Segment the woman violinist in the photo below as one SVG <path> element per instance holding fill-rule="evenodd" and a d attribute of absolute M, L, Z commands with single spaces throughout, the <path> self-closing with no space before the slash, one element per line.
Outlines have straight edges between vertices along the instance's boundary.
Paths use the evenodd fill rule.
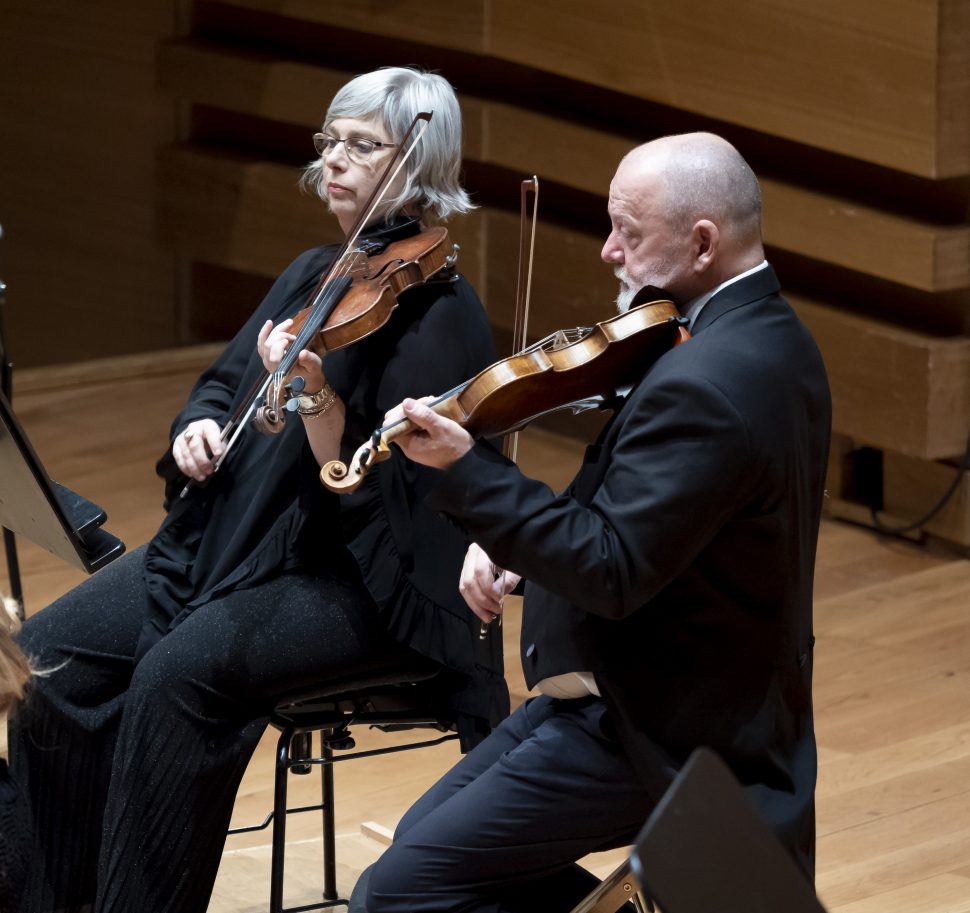
<path fill-rule="evenodd" d="M 253 316 L 198 382 L 172 427 L 171 448 L 157 468 L 167 481 L 168 515 L 152 542 L 118 560 L 25 623 L 20 642 L 37 663 L 59 671 L 36 683 L 10 733 L 12 760 L 31 797 L 37 833 L 36 860 L 26 908 L 36 912 L 93 909 L 99 913 L 204 912 L 216 874 L 237 786 L 278 698 L 338 677 L 409 663 L 417 654 L 442 665 L 466 750 L 508 709 L 498 637 L 479 642 L 477 623 L 455 590 L 466 544 L 455 529 L 421 506 L 428 471 L 405 460 L 390 461 L 350 498 L 338 499 L 318 483 L 320 462 L 350 451 L 406 393 L 447 389 L 494 360 L 490 331 L 481 305 L 470 285 L 450 268 L 400 295 L 388 321 L 370 336 L 324 355 L 301 352 L 296 372 L 305 382 L 299 408 L 277 434 L 261 435 L 248 428 L 216 471 L 214 465 L 226 447 L 219 430 L 292 342 L 290 318 L 299 311 L 336 254 L 333 246 L 305 251 L 283 272 Z M 444 218 L 471 208 L 459 182 L 461 122 L 452 87 L 438 75 L 390 67 L 357 77 L 337 93 L 315 142 L 319 155 L 303 175 L 348 232 L 417 112 L 434 112 L 424 136 L 360 237 L 389 243 L 417 234 L 425 213 Z"/>

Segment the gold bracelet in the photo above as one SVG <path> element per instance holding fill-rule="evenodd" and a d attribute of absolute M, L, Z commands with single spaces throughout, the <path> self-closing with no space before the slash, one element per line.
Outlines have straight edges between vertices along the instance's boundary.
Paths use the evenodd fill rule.
<path fill-rule="evenodd" d="M 323 387 L 315 393 L 296 396 L 297 405 L 297 412 L 304 417 L 312 417 L 326 414 L 334 405 L 337 398 L 337 393 L 329 383 L 325 383 Z"/>

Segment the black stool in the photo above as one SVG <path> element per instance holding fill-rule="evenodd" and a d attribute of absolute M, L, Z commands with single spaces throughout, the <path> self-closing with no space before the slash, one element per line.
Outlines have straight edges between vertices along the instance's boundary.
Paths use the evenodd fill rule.
<path fill-rule="evenodd" d="M 451 712 L 446 708 L 438 680 L 441 667 L 431 662 L 417 660 L 409 667 L 375 671 L 288 696 L 275 707 L 270 722 L 281 731 L 277 747 L 273 809 L 261 824 L 229 829 L 229 835 L 262 830 L 273 823 L 270 913 L 296 913 L 348 904 L 337 894 L 336 879 L 333 762 L 380 755 L 434 745 L 458 738 Z M 287 815 L 318 810 L 323 813 L 323 901 L 284 909 L 282 903 Z M 449 734 L 407 744 L 334 756 L 333 751 L 354 749 L 355 743 L 349 728 L 356 723 L 388 731 L 427 727 Z M 287 773 L 308 774 L 313 765 L 321 765 L 322 797 L 321 804 L 287 809 Z M 312 756 L 312 732 L 320 732 L 320 755 Z"/>

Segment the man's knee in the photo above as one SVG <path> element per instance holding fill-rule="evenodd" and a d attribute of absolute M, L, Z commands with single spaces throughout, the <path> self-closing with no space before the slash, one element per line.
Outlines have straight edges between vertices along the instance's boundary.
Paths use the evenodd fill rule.
<path fill-rule="evenodd" d="M 366 913 L 384 913 L 394 909 L 393 900 L 403 889 L 400 867 L 392 845 L 370 869 L 369 876 L 364 894 Z"/>
<path fill-rule="evenodd" d="M 415 900 L 428 892 L 422 887 L 422 873 L 425 868 L 420 859 L 421 853 L 407 846 L 405 842 L 395 842 L 370 869 L 365 893 L 366 913 L 412 913 L 415 909 Z"/>

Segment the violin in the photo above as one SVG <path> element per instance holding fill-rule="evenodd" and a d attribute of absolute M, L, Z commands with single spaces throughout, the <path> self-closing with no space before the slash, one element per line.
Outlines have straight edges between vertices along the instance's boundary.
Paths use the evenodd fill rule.
<path fill-rule="evenodd" d="M 409 289 L 424 284 L 437 273 L 455 264 L 459 245 L 448 246 L 448 230 L 440 225 L 422 231 L 416 235 L 387 244 L 372 239 L 361 242 L 350 259 L 346 261 L 340 277 L 320 284 L 311 295 L 311 303 L 296 314 L 290 331 L 296 337 L 278 371 L 273 374 L 264 394 L 265 402 L 255 409 L 253 420 L 257 429 L 265 433 L 275 433 L 281 430 L 286 419 L 280 407 L 292 412 L 296 406 L 295 396 L 303 391 L 303 378 L 299 375 L 290 377 L 301 351 L 307 348 L 320 356 L 366 338 L 387 323 L 397 305 L 398 297 Z"/>
<path fill-rule="evenodd" d="M 619 389 L 638 380 L 649 365 L 669 349 L 689 339 L 684 320 L 671 300 L 661 299 L 641 304 L 593 327 L 580 327 L 557 331 L 511 357 L 499 361 L 427 405 L 437 413 L 455 421 L 475 437 L 504 434 L 520 429 L 539 417 L 567 407 L 577 412 L 603 403 Z M 390 442 L 415 430 L 414 424 L 405 418 L 377 430 L 354 454 L 348 465 L 336 459 L 322 466 L 320 480 L 331 492 L 344 493 L 356 490 L 371 467 L 391 456 Z"/>

